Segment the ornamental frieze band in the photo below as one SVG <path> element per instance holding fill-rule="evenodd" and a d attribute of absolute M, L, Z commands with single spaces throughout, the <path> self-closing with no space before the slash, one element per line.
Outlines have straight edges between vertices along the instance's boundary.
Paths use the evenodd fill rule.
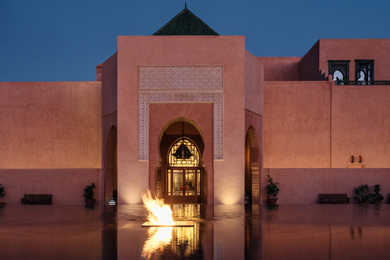
<path fill-rule="evenodd" d="M 184 89 L 188 90 L 193 89 L 223 89 L 223 66 L 145 66 L 141 66 L 139 69 L 139 90 L 176 89 Z"/>

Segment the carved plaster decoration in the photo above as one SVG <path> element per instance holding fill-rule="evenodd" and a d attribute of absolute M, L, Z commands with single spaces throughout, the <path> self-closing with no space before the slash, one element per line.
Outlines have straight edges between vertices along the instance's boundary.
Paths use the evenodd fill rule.
<path fill-rule="evenodd" d="M 213 115 L 214 153 L 214 159 L 223 159 L 223 94 L 219 93 L 201 94 L 197 93 L 191 94 L 164 94 L 161 93 L 157 94 L 139 94 L 139 160 L 148 160 L 149 156 L 149 103 L 213 103 Z"/>
<path fill-rule="evenodd" d="M 156 66 L 143 66 L 139 68 L 139 90 L 157 90 L 180 89 L 189 90 L 194 89 L 223 89 L 223 66 Z"/>

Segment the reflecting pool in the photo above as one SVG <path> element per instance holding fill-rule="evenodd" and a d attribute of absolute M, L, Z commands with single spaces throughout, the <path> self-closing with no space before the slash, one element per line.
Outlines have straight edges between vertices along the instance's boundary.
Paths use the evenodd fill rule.
<path fill-rule="evenodd" d="M 171 205 L 175 222 L 190 220 L 196 222 L 194 227 L 145 228 L 140 226 L 146 221 L 147 212 L 142 205 L 122 206 L 112 206 L 88 208 L 83 206 L 59 206 L 35 205 L 15 206 L 7 205 L 0 208 L 0 259 L 236 259 L 263 259 L 267 260 L 280 259 L 390 259 L 390 204 L 381 205 L 278 205 L 273 207 L 233 205 L 217 205 L 213 206 L 199 205 Z"/>

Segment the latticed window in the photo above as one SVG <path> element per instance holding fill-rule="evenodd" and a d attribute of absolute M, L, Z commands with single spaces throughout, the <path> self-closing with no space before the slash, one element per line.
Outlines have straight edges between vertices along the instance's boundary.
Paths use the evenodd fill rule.
<path fill-rule="evenodd" d="M 190 140 L 186 138 L 182 138 L 174 144 L 172 146 L 169 152 L 168 157 L 170 167 L 198 167 L 200 159 L 198 150 L 195 144 Z"/>

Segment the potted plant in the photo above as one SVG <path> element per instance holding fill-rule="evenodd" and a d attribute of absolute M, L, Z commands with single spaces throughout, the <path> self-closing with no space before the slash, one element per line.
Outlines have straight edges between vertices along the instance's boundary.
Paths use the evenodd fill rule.
<path fill-rule="evenodd" d="M 371 194 L 371 200 L 373 204 L 381 204 L 381 202 L 384 198 L 383 196 L 380 192 L 381 189 L 379 184 L 375 184 L 377 185 L 373 185 L 374 189 L 374 194 Z"/>
<path fill-rule="evenodd" d="M 0 201 L 5 195 L 4 190 L 4 186 L 2 186 L 1 182 L 0 185 Z M 0 202 L 0 205 L 5 205 L 5 202 Z"/>
<path fill-rule="evenodd" d="M 277 200 L 277 196 L 279 191 L 279 186 L 278 188 L 279 183 L 273 181 L 273 180 L 268 173 L 267 178 L 267 184 L 265 190 L 266 188 L 267 196 L 267 201 L 268 205 L 272 205 L 276 204 Z"/>
<path fill-rule="evenodd" d="M 357 202 L 359 204 L 367 204 L 370 197 L 371 197 L 369 192 L 369 188 L 367 184 L 365 184 L 360 186 L 356 188 L 355 187 L 355 192 L 356 196 L 354 196 L 354 198 Z"/>
<path fill-rule="evenodd" d="M 349 83 L 349 75 L 344 75 L 343 78 L 343 83 L 344 85 L 348 85 Z"/>
<path fill-rule="evenodd" d="M 83 196 L 85 197 L 86 205 L 89 206 L 93 206 L 95 202 L 95 199 L 93 199 L 94 193 L 93 189 L 95 188 L 95 184 L 93 183 L 90 185 L 88 185 L 85 187 Z"/>

